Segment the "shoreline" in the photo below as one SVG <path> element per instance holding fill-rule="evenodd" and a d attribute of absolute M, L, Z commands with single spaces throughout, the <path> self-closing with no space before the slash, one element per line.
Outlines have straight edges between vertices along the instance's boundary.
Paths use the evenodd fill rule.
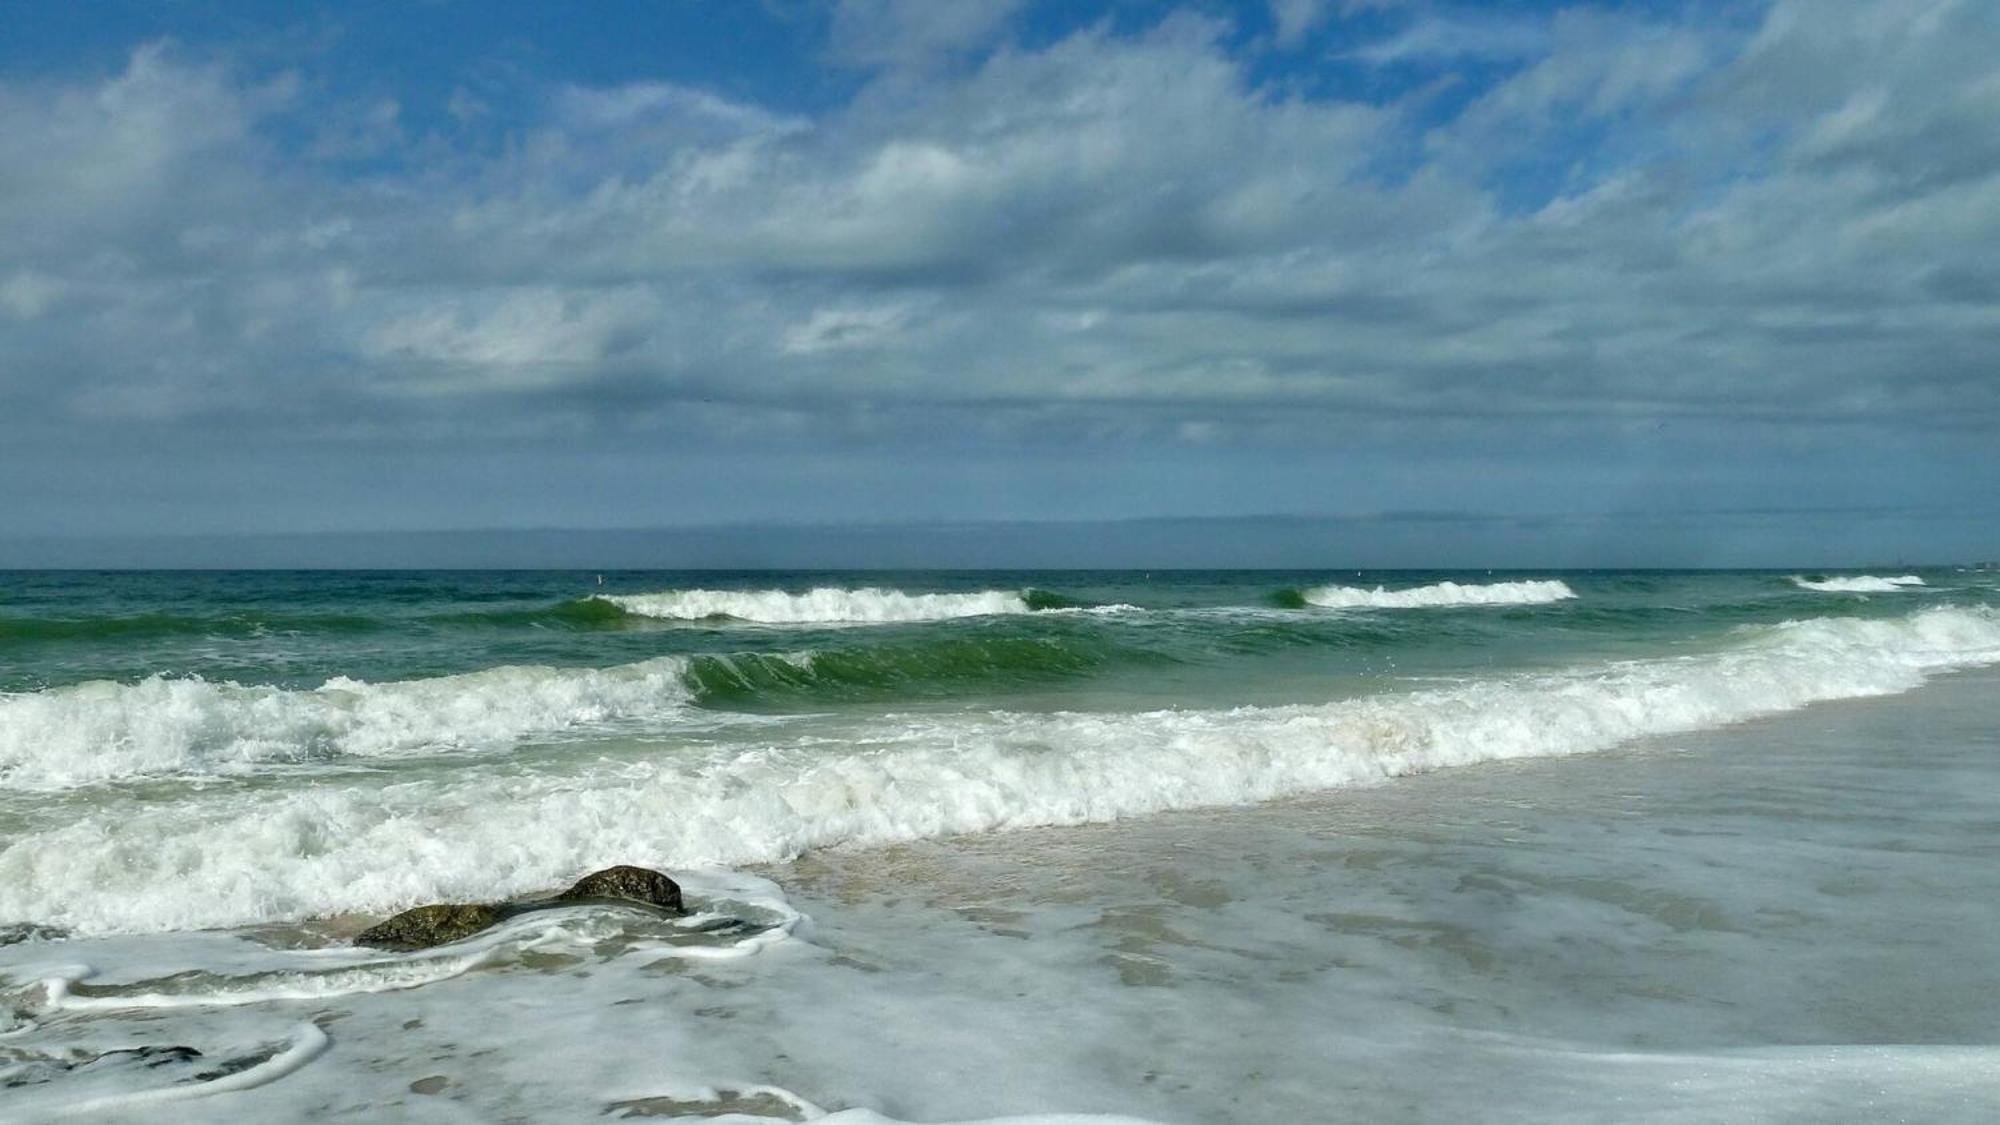
<path fill-rule="evenodd" d="M 308 1065 L 200 1104 L 213 1121 L 363 1115 L 414 1120 L 581 1118 L 651 1104 L 688 1112 L 781 1106 L 864 1107 L 907 1122 L 984 1121 L 1003 1115 L 1097 1113 L 1161 1122 L 1879 1119 L 1980 1120 L 2000 1096 L 2000 956 L 1981 937 L 2000 924 L 2000 874 L 1988 871 L 1986 829 L 2000 821 L 2000 756 L 1993 755 L 1995 668 L 1945 674 L 1904 695 L 1850 700 L 1586 755 L 1482 763 L 1262 804 L 823 851 L 743 872 L 775 881 L 804 922 L 799 936 L 729 960 L 658 960 L 612 919 L 553 942 L 536 937 L 413 986 L 244 1004 L 57 1013 L 45 1031 L 77 1051 L 188 1043 L 213 1056 L 327 1036 Z M 248 930 L 52 943 L 48 958 L 125 961 L 138 976 L 242 954 Z M 735 1121 L 805 1120 L 804 1110 Z"/>
<path fill-rule="evenodd" d="M 852 920 L 881 913 L 930 918 L 936 950 L 1051 942 L 1130 993 L 1201 995 L 1202 1012 L 1173 1014 L 1174 999 L 1127 1030 L 1165 1022 L 1184 1043 L 1158 1037 L 1147 1073 L 1224 1052 L 1231 1029 L 1254 1028 L 1265 1049 L 1295 1066 L 1246 1066 L 1239 1080 L 1261 1085 L 1278 1120 L 1590 1119 L 1616 1104 L 1618 1119 L 1870 1119 L 1893 1112 L 1931 1120 L 1979 1119 L 2000 1096 L 2000 956 L 1976 936 L 2000 922 L 2000 878 L 1980 870 L 1984 833 L 2000 816 L 2000 782 L 1991 722 L 2000 669 L 1953 672 L 1904 695 L 1823 703 L 1800 711 L 1573 757 L 1488 762 L 1252 806 L 1169 812 L 1097 825 L 1026 829 L 875 848 L 836 848 L 756 870 L 780 882 L 837 945 L 851 933 L 862 951 L 884 931 Z M 1338 1107 L 1296 1084 L 1304 1072 L 1343 1060 L 1354 1066 Z M 1142 1107 L 1166 1120 L 1236 1120 L 1208 1078 L 1211 1112 L 1175 1116 L 1173 1102 Z M 1529 1095 L 1512 1105 L 1465 1077 L 1423 1096 L 1438 1074 L 1455 1070 Z M 1960 886 L 1939 879 L 1938 856 L 1962 856 Z M 1749 831 L 1772 818 L 1794 826 L 1781 838 Z"/>

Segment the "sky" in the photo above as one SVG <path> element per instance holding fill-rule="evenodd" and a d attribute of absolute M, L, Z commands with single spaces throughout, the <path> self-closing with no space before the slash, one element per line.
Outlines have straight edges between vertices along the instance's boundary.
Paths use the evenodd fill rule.
<path fill-rule="evenodd" d="M 1708 0 L 1639 2 L 852 0 L 562 5 L 489 3 L 0 3 L 0 540 L 777 524 L 850 527 L 1154 520 L 1195 530 L 1151 542 L 1163 565 L 1215 532 L 1201 517 L 1306 517 L 1344 528 L 1421 527 L 1396 558 L 1406 565 L 1492 564 L 1558 521 L 1605 530 L 1562 540 L 1553 562 L 1771 563 L 1843 552 L 1861 559 L 2000 557 L 2000 5 L 1986 0 Z"/>

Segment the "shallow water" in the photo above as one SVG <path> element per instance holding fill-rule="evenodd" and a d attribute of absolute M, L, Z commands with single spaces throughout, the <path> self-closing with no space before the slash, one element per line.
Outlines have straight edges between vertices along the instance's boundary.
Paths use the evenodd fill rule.
<path fill-rule="evenodd" d="M 2000 1100 L 2000 868 L 1993 864 L 2000 814 L 1999 675 L 1975 671 L 1890 699 L 1843 703 L 1579 759 L 1496 763 L 1266 806 L 819 853 L 761 871 L 812 923 L 741 958 L 690 962 L 606 914 L 407 988 L 248 1003 L 136 1006 L 147 973 L 201 963 L 265 968 L 281 955 L 227 934 L 95 939 L 33 946 L 40 955 L 112 964 L 99 1006 L 36 1013 L 34 1031 L 0 1041 L 52 1052 L 185 1043 L 215 1057 L 283 1045 L 309 1023 L 329 1040 L 307 1064 L 267 1084 L 202 1100 L 209 1119 L 254 1120 L 300 1114 L 440 1120 L 582 1120 L 613 1104 L 667 1099 L 688 1112 L 733 1106 L 782 1120 L 855 1106 L 918 1122 L 1066 1112 L 1118 1113 L 1163 1122 L 1557 1120 L 1987 1120 Z M 83 1091 L 87 1074 L 10 1092 Z M 692 901 L 729 899 L 727 886 L 689 881 Z M 755 881 L 739 885 L 730 911 L 758 910 Z M 701 1103 L 703 1090 L 737 1090 L 735 1102 Z M 4 950 L 11 980 L 31 946 Z"/>

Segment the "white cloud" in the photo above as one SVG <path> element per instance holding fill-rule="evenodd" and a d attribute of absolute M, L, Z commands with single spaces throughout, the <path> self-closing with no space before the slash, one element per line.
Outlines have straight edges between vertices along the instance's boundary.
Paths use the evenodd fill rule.
<path fill-rule="evenodd" d="M 785 333 L 782 350 L 789 354 L 801 355 L 828 351 L 879 348 L 896 341 L 911 312 L 907 306 L 899 305 L 823 308 L 815 310 L 806 322 L 794 326 Z"/>
<path fill-rule="evenodd" d="M 31 270 L 19 270 L 0 282 L 0 306 L 17 319 L 30 320 L 43 315 L 64 293 L 65 287 L 60 281 Z"/>
<path fill-rule="evenodd" d="M 834 12 L 831 32 L 834 52 L 845 61 L 868 66 L 923 66 L 945 56 L 989 45 L 1021 6 L 1022 0 L 839 0 Z"/>
<path fill-rule="evenodd" d="M 1270 0 L 1269 4 L 1277 46 L 1288 49 L 1295 46 L 1326 19 L 1328 12 L 1326 0 Z"/>
<path fill-rule="evenodd" d="M 511 368 L 561 366 L 579 367 L 608 361 L 642 341 L 654 321 L 656 307 L 648 292 L 638 288 L 586 292 L 540 286 L 489 293 L 471 293 L 424 301 L 372 327 L 365 335 L 365 351 L 371 358 L 503 371 Z"/>
<path fill-rule="evenodd" d="M 1570 137 L 1579 127 L 1627 113 L 1649 111 L 1711 70 L 1716 53 L 1698 31 L 1576 11 L 1559 14 L 1547 29 L 1546 48 L 1539 56 L 1474 100 L 1457 118 L 1430 138 L 1433 150 L 1446 158 L 1478 163 L 1510 157 L 1526 146 L 1552 137 L 1558 144 L 1574 144 Z M 1658 148 L 1666 138 L 1651 139 Z"/>
<path fill-rule="evenodd" d="M 1749 32 L 1585 12 L 1545 20 L 1518 66 L 1417 142 L 1415 107 L 1305 98 L 1262 86 L 1214 26 L 1179 18 L 1130 35 L 1095 27 L 1042 47 L 995 47 L 1005 22 L 939 22 L 908 41 L 967 55 L 964 65 L 880 74 L 849 103 L 801 117 L 670 81 L 554 88 L 500 151 L 401 148 L 402 168 L 358 179 L 285 153 L 329 107 L 303 104 L 297 83 L 140 50 L 120 73 L 75 86 L 0 84 L 0 313 L 0 397 L 17 417 L 275 417 L 316 432 L 421 430 L 425 405 L 459 401 L 517 428 L 670 425 L 680 403 L 701 402 L 714 426 L 860 426 L 936 432 L 935 412 L 977 404 L 980 431 L 996 442 L 1059 430 L 1167 440 L 1314 442 L 1361 419 L 1744 416 L 1805 422 L 1922 418 L 1962 426 L 2000 414 L 1989 358 L 2000 307 L 2000 146 L 1992 132 L 2000 31 L 1978 6 L 1938 4 L 1915 15 L 1857 5 L 1848 24 L 1783 3 Z M 1391 57 L 1442 59 L 1454 40 L 1421 13 Z M 1382 172 L 1386 151 L 1411 153 L 1411 166 Z"/>
<path fill-rule="evenodd" d="M 1541 17 L 1478 14 L 1472 11 L 1421 15 L 1395 34 L 1350 50 L 1349 56 L 1376 65 L 1427 62 L 1465 58 L 1509 60 L 1538 55 L 1548 47 L 1548 33 Z"/>
<path fill-rule="evenodd" d="M 646 81 L 611 87 L 566 86 L 555 95 L 555 115 L 560 127 L 585 131 L 618 131 L 661 122 L 703 122 L 744 134 L 784 131 L 804 127 L 801 122 L 695 88 L 668 82 Z"/>

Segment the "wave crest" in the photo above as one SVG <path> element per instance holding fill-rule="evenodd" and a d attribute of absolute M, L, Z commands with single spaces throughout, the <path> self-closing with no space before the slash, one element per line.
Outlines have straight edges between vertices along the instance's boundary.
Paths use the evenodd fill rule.
<path fill-rule="evenodd" d="M 1035 611 L 1029 592 L 988 590 L 969 593 L 909 594 L 895 589 L 819 587 L 800 594 L 775 589 L 750 591 L 694 589 L 630 595 L 596 595 L 600 599 L 636 616 L 685 621 L 726 619 L 763 624 L 872 624 L 933 621 L 1002 614 L 1021 614 Z"/>
<path fill-rule="evenodd" d="M 558 883 L 609 854 L 667 869 L 776 860 L 839 843 L 884 843 L 963 832 L 1104 820 L 1176 808 L 1242 804 L 1488 760 L 1589 753 L 1645 737 L 1713 727 L 1824 701 L 1905 692 L 1938 671 L 2000 662 L 2000 613 L 1939 607 L 1896 619 L 1824 618 L 1746 630 L 1723 652 L 1608 663 L 1316 705 L 1127 714 L 1002 712 L 884 716 L 830 739 L 786 741 L 739 753 L 662 757 L 575 773 L 460 772 L 397 784 L 355 782 L 291 790 L 236 793 L 107 807 L 14 841 L 0 853 L 0 917 L 33 918 L 84 932 L 225 926 L 438 900 L 496 898 Z"/>
<path fill-rule="evenodd" d="M 503 746 L 523 736 L 627 719 L 655 718 L 679 711 L 691 702 L 684 657 L 667 657 L 605 669 L 504 666 L 459 675 L 375 684 L 339 677 L 309 691 L 158 675 L 133 684 L 102 681 L 0 697 L 0 785 L 17 790 L 52 790 L 140 776 L 239 772 L 266 763 L 296 763 L 343 756 L 368 758 Z"/>
<path fill-rule="evenodd" d="M 1794 575 L 1790 580 L 1800 588 L 1822 592 L 1875 593 L 1896 592 L 1926 586 L 1924 579 L 1915 575 L 1884 577 L 1869 575 L 1812 578 Z"/>
<path fill-rule="evenodd" d="M 1157 661 L 1154 655 L 1067 631 L 1053 636 L 929 636 L 893 643 L 778 651 L 689 654 L 601 668 L 501 666 L 464 674 L 380 683 L 338 678 L 309 690 L 160 675 L 133 683 L 98 681 L 0 697 L 0 790 L 49 791 L 151 776 L 191 776 L 245 773 L 260 766 L 505 749 L 523 739 L 602 729 L 608 723 L 672 720 L 691 707 L 723 709 L 889 697 L 932 697 L 993 685 L 1039 684 L 1088 674 L 1116 661 Z"/>
<path fill-rule="evenodd" d="M 1329 608 L 1420 608 L 1453 606 L 1542 604 L 1575 598 L 1576 594 L 1565 582 L 1558 580 L 1528 580 L 1487 584 L 1461 584 L 1449 581 L 1409 589 L 1389 590 L 1379 586 L 1373 589 L 1329 585 L 1298 592 L 1298 600 L 1307 605 Z"/>

